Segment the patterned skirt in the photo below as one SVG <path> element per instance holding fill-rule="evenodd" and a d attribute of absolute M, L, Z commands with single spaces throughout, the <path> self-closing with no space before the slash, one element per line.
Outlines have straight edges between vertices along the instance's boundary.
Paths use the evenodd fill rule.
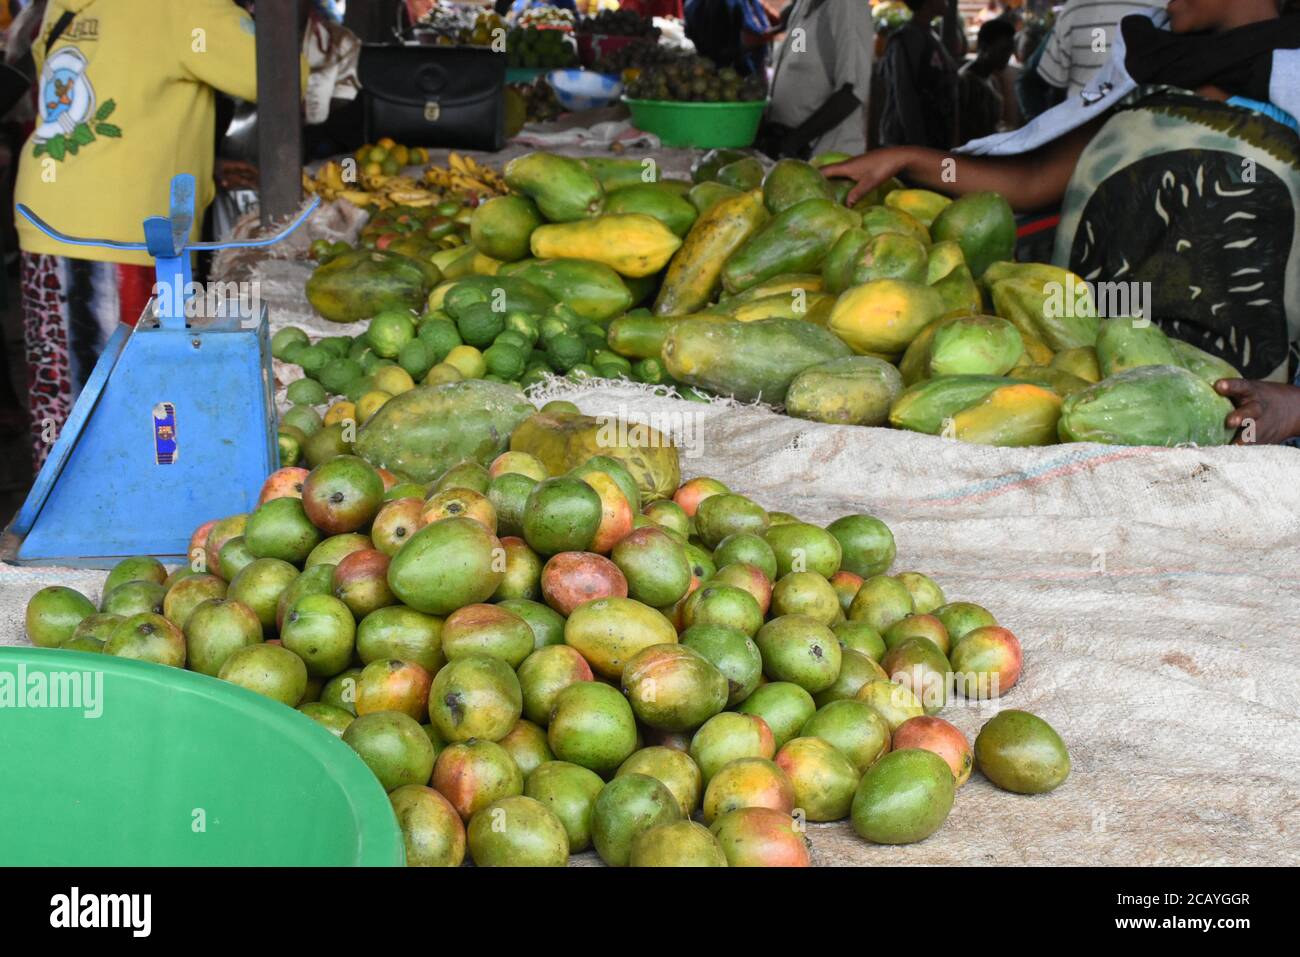
<path fill-rule="evenodd" d="M 112 263 L 25 252 L 21 255 L 21 288 L 34 470 L 39 470 L 107 341 L 120 322 L 134 325 L 149 299 L 155 279 L 153 267 Z"/>

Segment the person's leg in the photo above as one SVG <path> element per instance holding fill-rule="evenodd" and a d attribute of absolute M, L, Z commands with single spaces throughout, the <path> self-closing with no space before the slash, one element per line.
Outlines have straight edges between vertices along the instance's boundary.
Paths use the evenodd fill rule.
<path fill-rule="evenodd" d="M 39 470 L 70 411 L 72 402 L 72 385 L 69 368 L 68 329 L 65 306 L 63 257 L 23 252 L 21 256 L 21 290 L 27 366 L 27 385 L 32 437 L 33 469 Z"/>

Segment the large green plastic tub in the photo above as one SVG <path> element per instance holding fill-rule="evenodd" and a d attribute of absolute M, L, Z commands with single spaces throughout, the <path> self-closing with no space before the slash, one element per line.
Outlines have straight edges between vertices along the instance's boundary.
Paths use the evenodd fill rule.
<path fill-rule="evenodd" d="M 403 865 L 403 841 L 390 805 L 378 780 L 349 747 L 305 715 L 238 687 L 195 673 L 136 661 L 56 649 L 0 648 L 0 865 L 72 866 Z M 75 674 L 103 684 L 97 705 L 78 697 L 78 707 L 40 707 L 36 689 L 70 681 Z"/>
<path fill-rule="evenodd" d="M 742 148 L 753 144 L 767 101 L 719 102 L 682 102 L 625 98 L 625 102 L 629 108 L 633 125 L 638 129 L 657 135 L 665 146 L 676 147 L 688 146 L 702 148 Z"/>

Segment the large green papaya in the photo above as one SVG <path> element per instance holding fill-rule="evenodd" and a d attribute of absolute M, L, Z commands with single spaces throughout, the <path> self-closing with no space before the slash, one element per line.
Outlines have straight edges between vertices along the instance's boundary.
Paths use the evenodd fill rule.
<path fill-rule="evenodd" d="M 805 369 L 822 362 L 848 355 L 851 351 L 838 337 L 816 324 L 802 320 L 777 318 L 745 322 L 715 322 L 687 319 L 675 323 L 669 330 L 662 347 L 662 357 L 670 375 L 679 381 L 748 402 L 761 400 L 771 404 L 783 403 L 792 379 Z"/>
<path fill-rule="evenodd" d="M 387 469 L 412 482 L 428 483 L 459 462 L 470 460 L 486 465 L 506 449 L 512 431 L 536 411 L 516 385 L 482 380 L 469 380 L 437 385 L 419 386 L 389 399 L 358 431 L 353 451 L 374 466 Z"/>
<path fill-rule="evenodd" d="M 1176 366 L 1181 365 L 1169 339 L 1160 328 L 1148 320 L 1138 320 L 1116 317 L 1103 322 L 1096 340 L 1096 351 L 1103 380 L 1119 373 L 1143 366 Z"/>
<path fill-rule="evenodd" d="M 641 213 L 654 217 L 679 237 L 684 237 L 697 218 L 699 212 L 686 198 L 674 191 L 655 184 L 636 184 L 621 188 L 615 193 L 608 196 L 606 202 L 606 211 L 610 213 Z"/>
<path fill-rule="evenodd" d="M 548 221 L 555 223 L 571 222 L 599 214 L 603 210 L 604 192 L 597 177 L 579 160 L 547 152 L 532 152 L 515 158 L 506 165 L 503 174 L 508 185 L 513 189 L 531 198 Z"/>
<path fill-rule="evenodd" d="M 306 284 L 306 295 L 313 308 L 326 319 L 337 322 L 350 322 L 369 318 L 388 309 L 421 310 L 429 293 L 442 277 L 433 263 L 419 261 L 397 253 L 378 250 L 356 249 L 336 256 L 315 269 Z"/>
<path fill-rule="evenodd" d="M 545 413 L 539 412 L 522 421 L 510 437 L 509 449 L 528 453 L 539 459 L 551 475 L 562 475 L 582 465 L 594 456 L 607 456 L 621 462 L 636 482 L 644 502 L 670 497 L 681 483 L 679 452 L 669 437 L 650 427 L 613 416 L 590 416 L 567 412 Z"/>
<path fill-rule="evenodd" d="M 777 276 L 737 294 L 729 294 L 724 291 L 719 295 L 719 304 L 751 301 L 782 293 L 788 294 L 802 290 L 806 294 L 823 291 L 825 287 L 823 277 L 815 273 L 791 273 Z"/>
<path fill-rule="evenodd" d="M 633 304 L 633 295 L 617 272 L 605 264 L 585 259 L 561 258 L 530 260 L 510 274 L 543 290 L 557 302 L 563 303 L 584 319 L 601 322 L 626 311 Z"/>
<path fill-rule="evenodd" d="M 747 191 L 761 187 L 764 176 L 764 167 L 759 160 L 751 156 L 747 156 L 719 168 L 714 179 L 719 183 L 743 191 Z"/>
<path fill-rule="evenodd" d="M 992 192 L 966 194 L 943 208 L 934 220 L 929 232 L 935 242 L 955 241 L 960 244 L 972 274 L 978 278 L 993 262 L 1011 259 L 1015 251 L 1016 231 L 1014 215 L 1009 204 L 1000 194 Z"/>
<path fill-rule="evenodd" d="M 777 162 L 767 174 L 762 183 L 764 202 L 769 212 L 775 215 L 805 200 L 814 198 L 833 199 L 833 190 L 830 183 L 816 167 L 802 160 L 787 158 Z"/>
<path fill-rule="evenodd" d="M 828 199 L 807 199 L 789 208 L 773 218 L 729 258 L 722 269 L 723 286 L 731 293 L 739 292 L 782 273 L 815 271 L 819 269 L 827 253 L 842 233 L 857 224 L 858 215 Z"/>
<path fill-rule="evenodd" d="M 595 176 L 604 191 L 608 194 L 635 185 L 656 183 L 662 179 L 658 164 L 651 158 L 636 159 L 611 157 L 588 157 L 581 160 L 582 164 Z"/>
<path fill-rule="evenodd" d="M 966 315 L 954 318 L 935 330 L 929 349 L 928 372 L 930 377 L 953 375 L 1004 375 L 1018 363 L 1024 353 L 1023 341 L 1015 326 L 998 316 Z"/>
<path fill-rule="evenodd" d="M 1170 344 L 1181 365 L 1202 379 L 1212 384 L 1220 379 L 1242 377 L 1241 373 L 1228 362 L 1185 341 L 1171 338 Z"/>
<path fill-rule="evenodd" d="M 823 423 L 866 426 L 879 426 L 887 421 L 890 408 L 903 389 L 898 369 L 886 361 L 868 356 L 849 356 L 814 365 L 797 374 L 789 386 L 785 401 L 786 411 L 789 415 Z"/>
<path fill-rule="evenodd" d="M 720 287 L 723 263 L 759 229 L 768 217 L 760 192 L 754 191 L 728 196 L 701 214 L 687 235 L 681 247 L 671 260 L 654 305 L 654 312 L 659 315 L 680 315 L 696 311 L 711 301 Z"/>
<path fill-rule="evenodd" d="M 943 429 L 945 423 L 963 409 L 980 401 L 996 389 L 1013 383 L 1009 378 L 993 376 L 948 376 L 923 381 L 905 389 L 890 409 L 889 420 L 894 427 L 938 435 Z"/>
<path fill-rule="evenodd" d="M 944 314 L 979 314 L 984 312 L 984 303 L 980 290 L 971 273 L 969 267 L 962 262 L 940 279 L 930 284 L 930 288 L 938 293 L 943 303 Z"/>
<path fill-rule="evenodd" d="M 907 212 L 882 205 L 874 205 L 861 209 L 862 227 L 872 236 L 893 232 L 910 236 L 928 247 L 932 240 L 929 232 L 923 224 Z"/>
<path fill-rule="evenodd" d="M 744 194 L 740 190 L 712 181 L 707 181 L 695 185 L 688 191 L 687 198 L 696 210 L 698 215 L 702 216 L 716 205 L 723 200 Z"/>
<path fill-rule="evenodd" d="M 1067 270 L 1044 264 L 1032 264 L 1032 269 L 1016 269 L 1008 276 L 988 283 L 995 311 L 1015 324 L 1027 338 L 1041 341 L 1048 351 L 1054 352 L 1094 345 L 1101 326 L 1088 284 Z"/>
<path fill-rule="evenodd" d="M 925 246 L 913 237 L 898 233 L 886 233 L 874 236 L 857 226 L 844 231 L 829 251 L 823 264 L 823 277 L 827 290 L 837 294 L 852 286 L 878 279 L 900 279 L 916 282 L 924 282 L 926 278 L 927 254 Z"/>
<path fill-rule="evenodd" d="M 677 321 L 677 317 L 642 316 L 629 314 L 614 319 L 609 325 L 607 331 L 607 341 L 610 349 L 619 355 L 632 359 L 659 358 L 663 342 L 672 323 Z"/>
<path fill-rule="evenodd" d="M 1192 443 L 1201 446 L 1223 445 L 1230 440 L 1232 433 L 1223 423 L 1233 407 L 1230 401 L 1217 393 L 1209 383 L 1183 367 L 1147 365 L 1129 369 L 1065 398 L 1059 425 L 1059 436 L 1062 441 L 1082 441 L 1125 446 L 1173 446 Z"/>
<path fill-rule="evenodd" d="M 534 314 L 545 313 L 558 302 L 546 290 L 521 277 L 513 275 L 496 275 L 490 276 L 476 275 L 460 279 L 446 291 L 441 300 L 440 307 L 454 319 L 459 318 L 464 308 L 475 303 L 488 302 L 498 311 L 505 312 L 518 310 Z"/>
<path fill-rule="evenodd" d="M 474 246 L 485 255 L 507 262 L 517 261 L 529 255 L 529 238 L 534 230 L 545 222 L 535 203 L 526 196 L 509 195 L 492 198 L 479 205 L 470 218 L 470 235 Z"/>

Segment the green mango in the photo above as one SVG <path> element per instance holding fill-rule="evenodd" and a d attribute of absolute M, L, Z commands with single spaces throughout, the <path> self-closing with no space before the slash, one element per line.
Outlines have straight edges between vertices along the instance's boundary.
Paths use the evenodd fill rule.
<path fill-rule="evenodd" d="M 905 749 L 887 753 L 868 769 L 860 782 L 851 807 L 851 818 L 855 831 L 866 840 L 880 844 L 907 844 L 924 840 L 941 827 L 951 810 L 955 796 L 955 779 L 947 763 L 934 752 L 920 749 Z"/>
<path fill-rule="evenodd" d="M 829 182 L 814 165 L 800 160 L 787 158 L 777 162 L 762 181 L 764 203 L 770 213 L 776 215 L 808 198 L 834 199 L 833 190 Z"/>
<path fill-rule="evenodd" d="M 857 224 L 857 215 L 828 199 L 808 199 L 788 208 L 770 220 L 728 259 L 722 270 L 723 285 L 730 293 L 737 293 L 780 274 L 815 271 L 821 268 L 824 258 L 843 232 Z"/>
<path fill-rule="evenodd" d="M 1218 394 L 1208 382 L 1180 366 L 1139 366 L 1114 375 L 1064 399 L 1058 433 L 1062 441 L 1086 441 L 1125 446 L 1172 446 L 1189 443 L 1205 446 L 1224 445 L 1231 439 L 1232 432 L 1223 425 L 1233 406 L 1228 399 Z"/>
<path fill-rule="evenodd" d="M 1058 733 L 1044 720 L 1030 713 L 1013 708 L 999 712 L 983 726 L 974 744 L 974 757 L 982 773 L 993 783 L 1002 789 L 1022 794 L 1039 794 L 1053 790 L 1065 781 L 1071 769 L 1069 753 Z"/>
<path fill-rule="evenodd" d="M 533 230 L 545 222 L 535 203 L 525 196 L 509 195 L 488 199 L 475 209 L 470 220 L 470 236 L 475 247 L 485 255 L 501 261 L 512 262 L 529 256 L 529 239 Z"/>
<path fill-rule="evenodd" d="M 532 199 L 549 222 L 556 223 L 571 222 L 597 215 L 603 211 L 604 191 L 598 178 L 580 160 L 545 152 L 532 152 L 513 159 L 506 165 L 503 174 L 508 186 Z"/>
<path fill-rule="evenodd" d="M 999 193 L 984 192 L 965 195 L 943 208 L 934 219 L 930 232 L 935 242 L 951 240 L 959 243 L 974 277 L 980 277 L 993 262 L 1011 259 L 1015 252 L 1016 232 L 1014 214 L 1006 200 Z"/>

